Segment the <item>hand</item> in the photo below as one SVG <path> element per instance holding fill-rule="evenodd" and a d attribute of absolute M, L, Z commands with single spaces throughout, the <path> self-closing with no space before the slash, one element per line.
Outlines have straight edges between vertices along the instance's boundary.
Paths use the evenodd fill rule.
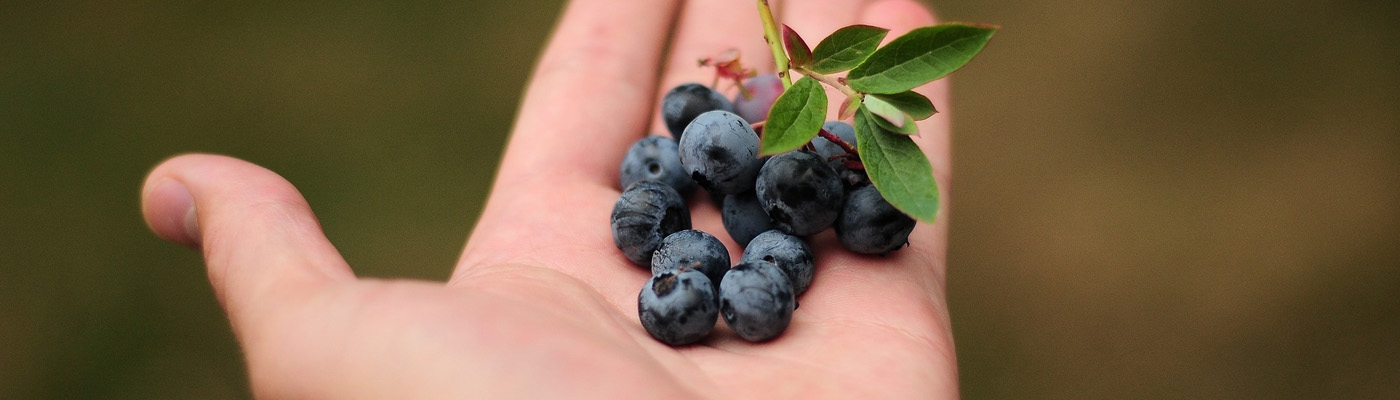
<path fill-rule="evenodd" d="M 158 236 L 202 250 L 213 287 L 246 354 L 254 393 L 269 398 L 416 398 L 737 397 L 956 398 L 957 374 L 944 290 L 947 212 L 934 225 L 920 223 L 910 237 L 910 246 L 887 257 L 861 257 L 843 250 L 829 231 L 812 238 L 819 272 L 787 331 L 775 340 L 758 344 L 741 341 L 720 322 L 707 341 L 675 349 L 653 340 L 637 321 L 637 296 L 650 271 L 629 263 L 612 243 L 607 221 L 618 194 L 617 166 L 630 143 L 648 132 L 665 133 L 652 107 L 667 88 L 686 81 L 709 82 L 712 71 L 695 67 L 695 59 L 737 46 L 748 65 L 772 68 L 753 0 L 647 1 L 576 0 L 570 3 L 531 81 L 486 208 L 449 282 L 358 279 L 324 236 L 307 203 L 291 184 L 272 172 L 239 160 L 209 155 L 184 155 L 164 162 L 149 175 L 142 194 L 145 219 Z M 934 21 L 927 11 L 911 0 L 821 0 L 779 6 L 780 19 L 814 42 L 839 27 L 861 22 L 892 29 L 890 37 Z M 927 152 L 945 192 L 949 181 L 947 113 L 922 122 L 918 144 Z M 723 232 L 716 209 L 699 194 L 693 214 L 695 227 L 720 236 L 736 260 L 741 250 Z M 942 109 L 948 109 L 946 84 L 940 80 L 922 90 Z M 674 21 L 677 35 L 664 69 L 661 54 Z"/>

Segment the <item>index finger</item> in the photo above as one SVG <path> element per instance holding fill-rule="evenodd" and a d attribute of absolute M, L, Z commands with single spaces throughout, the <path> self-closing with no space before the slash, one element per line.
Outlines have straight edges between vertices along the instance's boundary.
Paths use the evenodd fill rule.
<path fill-rule="evenodd" d="M 530 80 L 506 150 L 493 192 L 504 189 L 502 183 L 541 177 L 566 178 L 576 181 L 594 181 L 616 175 L 616 163 L 631 142 L 644 136 L 662 50 L 679 5 L 677 0 L 637 2 L 622 2 L 603 0 L 574 0 L 569 3 Z"/>

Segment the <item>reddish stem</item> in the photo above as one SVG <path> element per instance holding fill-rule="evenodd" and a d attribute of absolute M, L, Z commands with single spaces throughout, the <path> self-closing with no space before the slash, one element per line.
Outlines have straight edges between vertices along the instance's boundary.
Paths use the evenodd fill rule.
<path fill-rule="evenodd" d="M 848 168 L 860 170 L 864 170 L 863 164 L 854 154 L 838 154 L 829 158 L 828 161 L 840 160 L 842 164 Z"/>
<path fill-rule="evenodd" d="M 735 77 L 734 82 L 735 86 L 738 88 L 740 96 L 746 100 L 752 99 L 753 93 L 748 89 L 746 87 L 742 81 L 743 80 Z"/>
<path fill-rule="evenodd" d="M 824 129 L 820 129 L 818 134 L 823 138 L 837 145 L 849 154 L 858 156 L 858 152 L 854 147 L 837 136 Z"/>
<path fill-rule="evenodd" d="M 863 164 L 859 158 L 858 152 L 854 147 L 837 136 L 824 129 L 819 129 L 818 135 L 823 138 L 839 146 L 846 154 L 834 156 L 830 159 L 844 158 L 844 164 L 848 167 L 855 169 L 864 170 Z M 761 136 L 766 121 L 759 121 L 761 122 L 752 123 L 751 127 Z M 803 145 L 803 148 L 811 151 L 815 151 L 810 142 Z"/>

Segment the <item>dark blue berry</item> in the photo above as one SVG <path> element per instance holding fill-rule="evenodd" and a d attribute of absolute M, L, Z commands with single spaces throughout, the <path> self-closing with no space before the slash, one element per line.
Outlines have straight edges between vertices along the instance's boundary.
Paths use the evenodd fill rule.
<path fill-rule="evenodd" d="M 694 192 L 695 184 L 681 165 L 679 159 L 677 142 L 670 137 L 650 136 L 632 143 L 621 165 L 619 174 L 621 187 L 625 188 L 637 182 L 644 181 L 660 182 L 672 186 L 684 198 L 688 198 Z"/>
<path fill-rule="evenodd" d="M 683 136 L 684 130 L 694 118 L 706 112 L 717 110 L 733 111 L 733 107 L 730 101 L 721 94 L 705 86 L 695 83 L 687 83 L 676 86 L 666 93 L 662 99 L 661 112 L 663 121 L 671 134 L 678 140 Z"/>
<path fill-rule="evenodd" d="M 856 139 L 853 127 L 845 122 L 837 121 L 828 121 L 822 127 L 822 129 L 828 131 L 852 146 L 856 146 Z M 837 155 L 846 154 L 846 151 L 836 144 L 829 141 L 821 136 L 818 136 L 812 139 L 811 143 L 817 154 L 825 160 Z"/>
<path fill-rule="evenodd" d="M 807 244 L 800 238 L 786 234 L 776 230 L 772 230 L 763 233 L 754 238 L 747 246 L 741 258 L 741 262 L 759 262 L 771 264 L 779 268 L 790 280 L 795 294 L 799 295 L 805 292 L 812 282 L 815 272 L 814 256 Z"/>
<path fill-rule="evenodd" d="M 775 156 L 762 167 L 755 185 L 756 196 L 763 207 L 778 229 L 792 235 L 806 236 L 818 233 L 831 225 L 839 215 L 844 197 L 844 188 L 831 167 L 817 156 L 811 153 L 794 151 Z"/>
<path fill-rule="evenodd" d="M 613 208 L 610 219 L 615 244 L 630 261 L 642 266 L 650 266 L 652 255 L 665 237 L 675 232 L 691 228 L 690 215 L 682 198 L 673 188 L 665 184 L 647 181 L 642 181 L 629 186 L 621 195 Z"/>
<path fill-rule="evenodd" d="M 789 325 L 796 303 L 790 282 L 777 267 L 767 263 L 744 261 L 732 268 L 725 276 L 720 286 L 719 296 L 720 302 L 720 314 L 733 331 L 740 337 L 746 340 L 756 342 L 769 340 L 781 334 Z"/>
<path fill-rule="evenodd" d="M 697 116 L 685 130 L 686 134 L 679 140 L 679 157 L 682 165 L 697 184 L 709 191 L 719 194 L 731 194 L 752 190 L 763 161 L 758 157 L 759 139 L 747 121 L 728 111 L 712 111 Z"/>
<path fill-rule="evenodd" d="M 828 163 L 836 173 L 839 178 L 846 187 L 851 188 L 865 185 L 869 183 L 868 177 L 863 170 L 846 167 L 846 158 L 835 158 L 848 153 L 838 145 L 829 141 L 825 138 L 819 136 L 810 141 L 816 154 Z M 823 125 L 823 129 L 835 135 L 854 148 L 858 143 L 852 126 L 844 122 L 838 121 L 828 121 Z"/>
<path fill-rule="evenodd" d="M 694 230 L 682 230 L 665 237 L 651 259 L 651 269 L 653 275 L 680 270 L 696 270 L 705 274 L 713 284 L 717 287 L 730 265 L 730 257 L 727 249 L 719 239 L 705 232 Z"/>
<path fill-rule="evenodd" d="M 641 323 L 651 336 L 664 343 L 674 346 L 689 344 L 701 340 L 712 331 L 718 319 L 717 296 L 714 286 L 704 274 L 696 270 L 682 270 L 662 273 L 651 278 L 644 286 L 638 296 L 638 312 Z"/>
<path fill-rule="evenodd" d="M 730 236 L 740 247 L 747 246 L 753 238 L 764 232 L 775 229 L 773 222 L 766 213 L 753 191 L 725 196 L 721 208 L 721 213 L 723 225 Z"/>
<path fill-rule="evenodd" d="M 908 237 L 917 222 L 890 205 L 872 185 L 854 190 L 848 194 L 841 214 L 834 226 L 838 238 L 843 247 L 853 252 L 864 254 L 874 254 L 883 255 L 898 250 L 908 242 Z"/>

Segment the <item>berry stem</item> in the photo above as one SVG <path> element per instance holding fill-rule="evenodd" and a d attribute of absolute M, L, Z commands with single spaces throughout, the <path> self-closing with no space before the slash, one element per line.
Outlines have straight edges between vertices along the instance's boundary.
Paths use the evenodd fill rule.
<path fill-rule="evenodd" d="M 845 166 L 852 169 L 864 170 L 863 164 L 855 154 L 838 154 L 828 158 L 827 161 L 840 161 Z M 808 146 L 810 146 L 809 142 Z"/>
<path fill-rule="evenodd" d="M 753 95 L 752 91 L 747 88 L 740 79 L 735 79 L 735 84 L 739 91 L 740 96 L 747 100 L 752 99 Z"/>
<path fill-rule="evenodd" d="M 772 52 L 776 66 L 777 73 L 781 80 L 785 89 L 790 88 L 792 84 L 790 77 L 788 59 L 784 51 L 775 20 L 767 0 L 757 0 L 757 5 L 761 20 L 764 26 L 764 37 Z"/>
<path fill-rule="evenodd" d="M 820 82 L 837 89 L 854 101 L 861 101 L 863 94 L 856 91 L 847 85 L 839 78 L 814 72 L 804 67 L 795 67 L 794 70 L 801 74 L 814 79 Z"/>
<path fill-rule="evenodd" d="M 858 156 L 858 152 L 854 147 L 837 136 L 824 129 L 819 129 L 818 135 L 823 138 L 837 145 L 850 155 Z"/>

